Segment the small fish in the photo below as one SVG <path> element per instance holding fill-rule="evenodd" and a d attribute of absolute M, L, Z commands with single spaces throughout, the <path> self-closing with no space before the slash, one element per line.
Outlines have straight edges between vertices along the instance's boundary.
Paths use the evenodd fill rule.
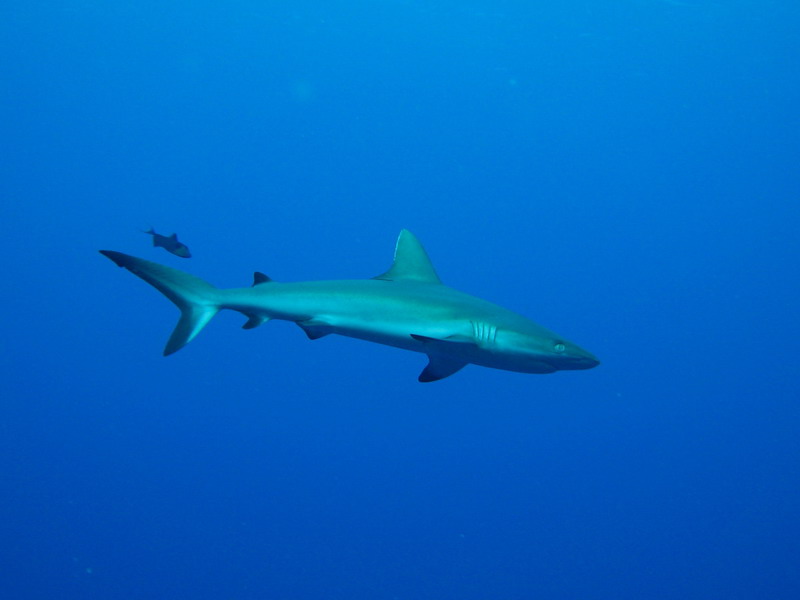
<path fill-rule="evenodd" d="M 188 247 L 177 239 L 177 234 L 173 233 L 171 236 L 166 236 L 156 233 L 152 227 L 143 233 L 153 235 L 153 247 L 160 247 L 177 256 L 184 258 L 190 258 L 191 254 Z"/>

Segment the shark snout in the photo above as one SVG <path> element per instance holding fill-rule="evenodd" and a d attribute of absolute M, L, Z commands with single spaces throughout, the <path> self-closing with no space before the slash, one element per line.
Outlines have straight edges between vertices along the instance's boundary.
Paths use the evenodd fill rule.
<path fill-rule="evenodd" d="M 577 359 L 575 363 L 575 369 L 590 369 L 597 366 L 601 363 L 597 358 L 593 357 L 582 357 Z"/>
<path fill-rule="evenodd" d="M 563 357 L 559 368 L 566 370 L 577 370 L 590 369 L 599 365 L 600 363 L 599 359 L 591 353 L 579 347 L 574 347 L 570 349 L 569 354 Z"/>
<path fill-rule="evenodd" d="M 590 352 L 582 348 L 578 348 L 578 352 L 574 353 L 570 358 L 573 365 L 572 369 L 592 369 L 601 363 L 596 356 Z"/>

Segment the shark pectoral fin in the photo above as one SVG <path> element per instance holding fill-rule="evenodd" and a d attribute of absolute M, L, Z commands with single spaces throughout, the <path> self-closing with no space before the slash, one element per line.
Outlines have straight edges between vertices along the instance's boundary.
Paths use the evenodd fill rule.
<path fill-rule="evenodd" d="M 432 344 L 438 344 L 442 343 L 446 344 L 450 343 L 463 344 L 475 344 L 474 338 L 458 334 L 453 335 L 440 338 L 437 338 L 415 334 L 411 334 L 411 337 L 420 342 Z"/>
<path fill-rule="evenodd" d="M 315 340 L 325 336 L 331 333 L 331 325 L 322 319 L 311 318 L 301 321 L 297 321 L 296 323 L 306 334 L 310 340 Z"/>
<path fill-rule="evenodd" d="M 440 380 L 449 376 L 457 372 L 469 363 L 458 359 L 450 358 L 439 355 L 429 355 L 429 363 L 421 373 L 418 378 L 418 382 L 431 382 Z"/>
<path fill-rule="evenodd" d="M 249 320 L 241 327 L 244 329 L 253 329 L 270 320 L 271 318 L 263 315 L 251 314 L 247 314 Z"/>
<path fill-rule="evenodd" d="M 464 348 L 463 344 L 475 344 L 474 340 L 470 337 L 457 334 L 441 338 L 435 338 L 411 333 L 412 338 L 424 344 L 428 351 L 429 363 L 419 376 L 418 381 L 423 382 L 431 382 L 445 378 L 457 372 L 469 363 L 462 358 L 447 355 L 454 353 L 456 347 Z"/>

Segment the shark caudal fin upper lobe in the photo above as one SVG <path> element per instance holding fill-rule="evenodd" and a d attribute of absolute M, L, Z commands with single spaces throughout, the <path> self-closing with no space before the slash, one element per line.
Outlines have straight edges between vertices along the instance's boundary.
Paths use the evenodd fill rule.
<path fill-rule="evenodd" d="M 199 278 L 179 270 L 114 251 L 103 250 L 99 252 L 114 262 L 147 282 L 160 291 L 180 309 L 181 317 L 166 345 L 164 352 L 165 356 L 174 353 L 192 340 L 220 309 L 218 289 Z"/>

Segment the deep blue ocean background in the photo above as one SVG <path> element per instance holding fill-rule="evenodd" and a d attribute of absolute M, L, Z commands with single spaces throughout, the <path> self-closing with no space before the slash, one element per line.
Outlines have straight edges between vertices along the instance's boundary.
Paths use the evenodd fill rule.
<path fill-rule="evenodd" d="M 0 6 L 0 249 L 3 259 L 0 439 L 0 599 L 50 599 L 351 600 L 704 599 L 800 599 L 800 110 L 800 4 L 783 0 L 537 0 L 51 1 L 8 0 Z M 295 325 L 279 321 L 245 332 L 241 314 L 223 312 L 178 355 L 160 356 L 179 313 L 164 297 L 96 252 L 119 250 L 186 270 L 224 288 L 249 285 L 255 269 L 283 281 L 371 277 L 388 269 L 397 234 L 404 226 L 420 237 L 444 282 L 522 313 L 594 352 L 603 362 L 596 370 L 528 376 L 472 366 L 439 383 L 419 384 L 425 356 L 337 336 L 310 342 Z M 180 235 L 195 255 L 186 261 L 151 246 L 146 227 Z"/>

